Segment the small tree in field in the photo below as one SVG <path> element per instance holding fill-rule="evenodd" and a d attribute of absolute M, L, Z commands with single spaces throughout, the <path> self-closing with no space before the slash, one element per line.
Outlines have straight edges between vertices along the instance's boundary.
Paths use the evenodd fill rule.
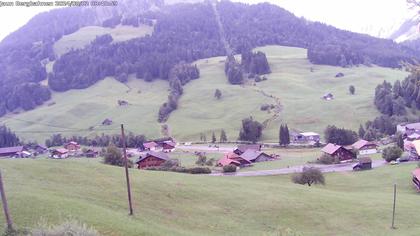
<path fill-rule="evenodd" d="M 214 97 L 219 100 L 221 99 L 222 95 L 221 91 L 218 89 L 216 89 L 215 92 Z"/>
<path fill-rule="evenodd" d="M 225 130 L 222 129 L 221 132 L 219 141 L 222 143 L 227 142 L 227 136 Z"/>
<path fill-rule="evenodd" d="M 125 164 L 125 160 L 122 156 L 122 154 L 121 152 L 115 145 L 111 144 L 111 145 L 107 147 L 104 157 L 104 163 L 106 164 L 118 166 L 124 166 Z M 129 167 L 132 167 L 133 163 L 132 164 L 131 160 L 127 160 L 129 161 L 128 163 Z"/>
<path fill-rule="evenodd" d="M 292 180 L 293 182 L 298 184 L 312 186 L 310 185 L 317 184 L 325 184 L 325 179 L 322 173 L 318 168 L 311 167 L 309 168 L 303 168 L 303 171 L 292 176 Z"/>
<path fill-rule="evenodd" d="M 355 87 L 352 85 L 349 86 L 349 91 L 351 95 L 354 95 L 355 93 Z"/>
<path fill-rule="evenodd" d="M 388 162 L 394 161 L 401 157 L 403 150 L 397 146 L 390 146 L 392 147 L 388 147 L 383 150 L 382 155 L 383 159 L 384 159 Z"/>

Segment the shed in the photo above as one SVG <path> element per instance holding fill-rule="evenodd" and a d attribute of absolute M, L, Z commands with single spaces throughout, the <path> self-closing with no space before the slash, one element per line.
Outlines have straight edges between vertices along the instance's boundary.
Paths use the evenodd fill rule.
<path fill-rule="evenodd" d="M 372 169 L 372 159 L 368 157 L 361 157 L 363 158 L 359 158 L 359 163 L 357 163 L 357 164 L 353 166 L 353 170 L 365 170 Z"/>

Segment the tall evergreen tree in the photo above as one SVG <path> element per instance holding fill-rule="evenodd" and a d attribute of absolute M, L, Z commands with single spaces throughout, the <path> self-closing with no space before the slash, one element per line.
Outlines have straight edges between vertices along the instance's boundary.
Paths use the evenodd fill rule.
<path fill-rule="evenodd" d="M 212 143 L 215 143 L 216 141 L 216 137 L 214 131 L 212 134 Z"/>
<path fill-rule="evenodd" d="M 227 142 L 227 137 L 226 133 L 224 129 L 222 129 L 221 132 L 219 141 L 222 143 Z"/>
<path fill-rule="evenodd" d="M 359 137 L 362 138 L 364 137 L 366 132 L 363 126 L 361 125 L 363 124 L 360 124 L 358 132 Z"/>

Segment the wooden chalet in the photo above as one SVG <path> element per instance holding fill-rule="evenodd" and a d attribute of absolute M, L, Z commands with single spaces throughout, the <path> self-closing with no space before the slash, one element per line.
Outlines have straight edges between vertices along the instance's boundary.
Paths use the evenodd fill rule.
<path fill-rule="evenodd" d="M 346 161 L 351 160 L 356 158 L 356 154 L 354 153 L 350 150 L 340 145 L 329 143 L 324 148 L 323 147 L 321 151 L 336 158 L 340 161 Z"/>
<path fill-rule="evenodd" d="M 275 158 L 263 152 L 250 149 L 249 149 L 244 152 L 244 153 L 240 155 L 240 157 L 249 161 L 250 162 L 261 162 L 274 160 Z"/>
<path fill-rule="evenodd" d="M 311 142 L 319 142 L 320 140 L 320 136 L 318 133 L 312 132 L 304 132 L 300 133 L 296 132 L 291 132 L 290 137 L 291 135 L 292 142 L 302 143 Z"/>
<path fill-rule="evenodd" d="M 367 155 L 377 153 L 377 150 L 378 146 L 376 143 L 367 141 L 362 139 L 353 144 L 352 147 L 359 152 L 360 155 Z"/>
<path fill-rule="evenodd" d="M 420 192 L 420 168 L 415 169 L 412 173 L 412 180 L 413 184 L 418 192 Z"/>
<path fill-rule="evenodd" d="M 218 161 L 217 166 L 223 166 L 227 165 L 232 164 L 239 166 L 247 166 L 251 164 L 251 161 L 249 161 L 245 159 L 239 155 L 233 152 L 229 152 L 231 153 L 226 153 L 223 158 Z"/>
<path fill-rule="evenodd" d="M 70 152 L 75 152 L 79 150 L 80 149 L 80 145 L 76 142 L 74 141 L 73 141 L 66 143 L 64 146 L 65 150 L 66 149 Z"/>
<path fill-rule="evenodd" d="M 239 145 L 233 152 L 238 155 L 240 155 L 244 153 L 245 151 L 250 150 L 261 151 L 262 145 L 258 144 L 251 144 L 249 145 Z"/>
<path fill-rule="evenodd" d="M 26 148 L 23 146 L 18 146 L 14 147 L 8 147 L 0 148 L 0 157 L 8 157 L 19 156 L 22 152 L 26 151 Z"/>
<path fill-rule="evenodd" d="M 59 149 L 55 149 L 51 151 L 51 153 L 50 157 L 56 159 L 63 159 L 68 157 L 69 155 L 69 150 L 68 150 L 64 148 L 57 148 Z"/>
<path fill-rule="evenodd" d="M 84 156 L 86 156 L 88 158 L 96 158 L 99 154 L 99 152 L 93 149 L 89 149 L 84 152 Z"/>
<path fill-rule="evenodd" d="M 158 144 L 152 141 L 151 142 L 147 142 L 143 143 L 144 150 L 149 151 L 155 151 L 157 149 L 158 145 Z"/>
<path fill-rule="evenodd" d="M 175 149 L 176 145 L 176 143 L 172 141 L 164 141 L 162 145 L 163 151 L 166 152 L 171 152 Z"/>
<path fill-rule="evenodd" d="M 359 163 L 357 163 L 357 164 L 353 166 L 353 170 L 365 170 L 372 169 L 372 159 L 368 157 L 362 157 L 360 158 L 359 159 Z"/>
<path fill-rule="evenodd" d="M 168 155 L 166 153 L 160 152 L 155 152 L 151 151 L 149 152 L 148 152 L 139 158 L 136 162 L 137 166 L 138 164 L 138 169 L 143 169 L 149 167 L 157 167 L 161 165 L 165 162 L 170 159 Z"/>

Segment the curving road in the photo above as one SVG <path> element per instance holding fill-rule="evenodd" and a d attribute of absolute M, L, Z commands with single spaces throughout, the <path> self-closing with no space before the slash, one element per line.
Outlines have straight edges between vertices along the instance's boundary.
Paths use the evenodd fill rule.
<path fill-rule="evenodd" d="M 352 167 L 357 163 L 342 163 L 344 164 L 328 165 L 310 164 L 306 165 L 294 166 L 289 168 L 285 168 L 269 170 L 262 170 L 250 171 L 231 173 L 213 173 L 209 175 L 213 176 L 262 176 L 279 175 L 296 173 L 302 171 L 303 167 L 314 167 L 318 168 L 323 172 L 340 172 L 353 171 Z M 383 160 L 372 160 L 372 168 L 376 168 L 384 165 L 387 163 Z"/>

